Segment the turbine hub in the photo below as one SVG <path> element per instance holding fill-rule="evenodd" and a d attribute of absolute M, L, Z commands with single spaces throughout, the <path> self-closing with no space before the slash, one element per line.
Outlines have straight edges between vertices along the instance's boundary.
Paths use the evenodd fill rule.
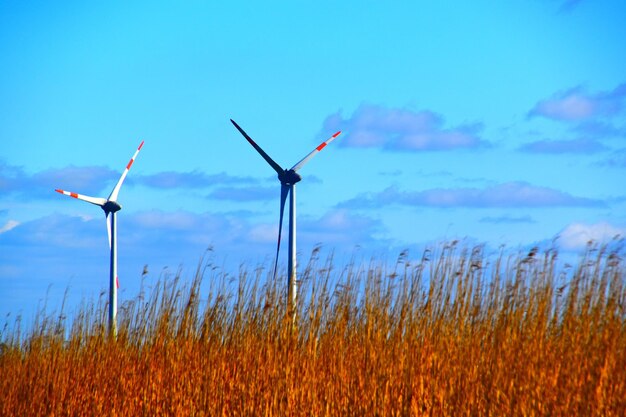
<path fill-rule="evenodd" d="M 122 209 L 121 205 L 114 201 L 107 201 L 102 207 L 106 214 L 107 213 L 114 213 Z"/>
<path fill-rule="evenodd" d="M 301 181 L 302 177 L 295 171 L 292 169 L 288 170 L 285 170 L 281 173 L 277 175 L 281 183 L 285 185 L 292 185 L 300 181 Z"/>

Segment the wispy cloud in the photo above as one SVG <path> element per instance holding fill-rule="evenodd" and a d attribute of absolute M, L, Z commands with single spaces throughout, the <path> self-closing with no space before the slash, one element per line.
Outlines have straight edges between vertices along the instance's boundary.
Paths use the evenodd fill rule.
<path fill-rule="evenodd" d="M 78 248 L 87 249 L 107 245 L 105 215 L 87 219 L 80 217 L 53 214 L 45 217 L 21 223 L 14 222 L 9 224 L 0 236 L 0 243 L 8 250 L 12 247 L 37 249 L 43 246 L 52 246 L 61 250 L 65 248 Z"/>
<path fill-rule="evenodd" d="M 615 168 L 626 168 L 626 148 L 622 148 L 613 152 L 606 158 L 594 165 Z"/>
<path fill-rule="evenodd" d="M 55 198 L 54 189 L 58 188 L 80 193 L 98 195 L 111 191 L 106 187 L 110 187 L 118 180 L 121 173 L 105 167 L 93 166 L 82 167 L 70 166 L 63 168 L 52 168 L 30 174 L 21 167 L 9 165 L 0 161 L 0 196 L 17 195 L 24 199 Z M 148 175 L 132 175 L 125 181 L 130 185 L 141 185 L 152 188 L 163 189 L 195 189 L 208 188 L 230 184 L 257 184 L 259 181 L 251 177 L 233 176 L 225 173 L 209 174 L 198 171 L 184 172 L 166 171 Z M 313 181 L 317 180 L 313 176 Z"/>
<path fill-rule="evenodd" d="M 340 245 L 344 247 L 351 245 L 358 245 L 367 246 L 376 241 L 378 245 L 385 241 L 379 237 L 375 238 L 374 236 L 385 229 L 380 221 L 361 215 L 353 213 L 346 209 L 335 209 L 325 214 L 321 217 L 317 219 L 305 219 L 298 224 L 302 231 L 299 231 L 299 236 L 312 245 L 320 243 L 328 245 Z"/>
<path fill-rule="evenodd" d="M 212 191 L 208 196 L 208 198 L 220 200 L 239 201 L 251 201 L 268 200 L 276 198 L 280 195 L 280 186 L 270 187 L 256 187 L 219 187 Z"/>
<path fill-rule="evenodd" d="M 0 193 L 5 195 L 18 194 L 25 199 L 53 197 L 55 188 L 61 188 L 77 192 L 97 192 L 118 178 L 120 174 L 105 167 L 80 167 L 72 166 L 56 169 L 48 169 L 32 174 L 27 173 L 22 167 L 9 165 L 0 161 Z"/>
<path fill-rule="evenodd" d="M 339 113 L 328 116 L 324 123 L 324 131 L 343 130 L 345 136 L 340 142 L 343 146 L 360 147 L 378 147 L 383 149 L 399 151 L 441 151 L 462 148 L 474 148 L 485 146 L 486 142 L 481 140 L 478 135 L 482 130 L 482 125 L 478 123 L 467 124 L 446 128 L 444 118 L 439 114 L 426 110 L 416 112 L 408 109 L 398 108 L 387 108 L 380 106 L 362 104 L 350 117 L 345 118 Z"/>
<path fill-rule="evenodd" d="M 390 187 L 378 193 L 369 193 L 360 195 L 353 199 L 340 203 L 340 207 L 355 208 L 373 208 L 390 205 L 420 206 L 446 208 L 453 207 L 483 208 L 498 207 L 536 207 L 589 206 L 604 206 L 603 201 L 581 197 L 577 197 L 561 191 L 545 187 L 536 186 L 523 182 L 509 182 L 481 189 L 475 188 L 440 188 L 421 191 L 402 191 L 395 187 Z"/>
<path fill-rule="evenodd" d="M 622 111 L 626 97 L 626 83 L 619 85 L 612 90 L 595 93 L 589 93 L 584 88 L 579 86 L 568 90 L 556 93 L 551 97 L 540 101 L 529 111 L 528 117 L 543 117 L 555 120 L 573 122 L 585 121 L 596 118 L 614 116 L 618 114 Z"/>
<path fill-rule="evenodd" d="M 212 174 L 208 174 L 195 170 L 196 171 L 184 172 L 166 171 L 148 175 L 135 176 L 133 180 L 135 183 L 154 188 L 166 189 L 189 188 L 187 189 L 200 188 L 206 188 L 215 185 L 234 184 L 255 183 L 258 181 L 250 177 L 231 176 L 225 173 Z"/>
<path fill-rule="evenodd" d="M 589 137 L 597 139 L 604 138 L 614 138 L 626 136 L 626 127 L 618 127 L 605 121 L 595 120 L 586 120 L 571 127 L 572 132 L 583 137 Z"/>
<path fill-rule="evenodd" d="M 358 245 L 368 246 L 376 240 L 377 245 L 385 241 L 373 236 L 385 229 L 380 221 L 361 215 L 353 213 L 346 209 L 334 209 L 317 218 L 305 217 L 298 221 L 298 243 L 308 248 L 319 244 L 323 244 L 332 247 L 346 247 Z M 267 244 L 272 244 L 276 242 L 278 233 L 278 222 L 270 224 L 257 224 L 249 230 L 248 238 L 252 241 Z M 286 239 L 287 234 L 285 233 L 287 225 L 285 221 L 282 238 Z"/>
<path fill-rule="evenodd" d="M 564 0 L 566 1 L 562 1 L 558 11 L 566 13 L 573 10 L 583 2 L 583 0 Z"/>
<path fill-rule="evenodd" d="M 575 153 L 586 154 L 599 152 L 607 149 L 608 148 L 596 140 L 590 139 L 574 139 L 572 140 L 541 140 L 525 144 L 519 148 L 522 151 L 532 153 L 541 153 L 554 154 Z"/>
<path fill-rule="evenodd" d="M 173 259 L 175 265 L 192 255 L 192 259 L 211 243 L 218 242 L 229 250 L 234 241 L 246 246 L 245 236 L 250 227 L 248 220 L 226 214 L 196 213 L 182 211 L 168 212 L 154 210 L 134 213 L 127 213 L 119 218 L 118 240 L 120 247 L 120 263 L 133 254 L 140 254 L 141 261 L 156 263 L 163 259 Z M 37 251 L 54 254 L 54 259 L 67 258 L 68 262 L 74 261 L 77 255 L 96 258 L 101 257 L 106 262 L 108 247 L 105 216 L 97 216 L 93 218 L 54 214 L 15 225 L 10 231 L 0 234 L 0 244 L 5 250 L 7 256 L 21 254 L 28 248 L 30 252 Z"/>
<path fill-rule="evenodd" d="M 484 217 L 478 221 L 482 223 L 503 224 L 524 224 L 535 223 L 531 216 L 527 215 L 521 216 L 516 216 L 505 215 L 501 216 L 493 217 L 490 216 Z"/>
<path fill-rule="evenodd" d="M 174 250 L 181 253 L 186 248 L 197 246 L 201 247 L 213 242 L 219 242 L 226 246 L 238 241 L 243 244 L 243 238 L 249 227 L 248 219 L 222 213 L 195 213 L 181 210 L 172 212 L 156 210 L 142 212 L 134 213 L 128 220 L 128 227 L 136 230 L 135 239 L 136 243 L 145 242 L 159 242 L 159 250 Z"/>
<path fill-rule="evenodd" d="M 14 220 L 8 220 L 4 225 L 0 226 L 0 234 L 7 232 L 11 230 L 20 224 L 20 223 Z"/>

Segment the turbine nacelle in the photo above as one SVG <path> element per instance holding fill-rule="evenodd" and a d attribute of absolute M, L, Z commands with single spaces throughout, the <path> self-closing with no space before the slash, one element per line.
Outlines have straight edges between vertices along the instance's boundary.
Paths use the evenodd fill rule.
<path fill-rule="evenodd" d="M 102 207 L 105 213 L 114 213 L 118 211 L 122 208 L 120 204 L 115 201 L 107 201 Z"/>
<path fill-rule="evenodd" d="M 287 170 L 283 170 L 283 172 L 278 174 L 278 178 L 283 185 L 293 185 L 302 180 L 302 177 L 295 170 L 291 169 Z"/>

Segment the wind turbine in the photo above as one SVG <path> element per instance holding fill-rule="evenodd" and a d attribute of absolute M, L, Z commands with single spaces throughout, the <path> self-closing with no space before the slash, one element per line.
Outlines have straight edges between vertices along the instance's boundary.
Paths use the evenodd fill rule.
<path fill-rule="evenodd" d="M 279 251 L 280 249 L 283 216 L 286 200 L 288 195 L 290 196 L 289 213 L 288 272 L 288 301 L 293 309 L 294 319 L 295 317 L 295 309 L 297 298 L 296 264 L 296 189 L 295 184 L 303 179 L 297 171 L 303 167 L 307 162 L 327 145 L 340 135 L 341 131 L 336 132 L 330 138 L 323 142 L 290 169 L 284 169 L 268 156 L 236 122 L 231 119 L 230 121 L 265 160 L 278 174 L 278 178 L 281 184 L 279 227 L 276 256 L 274 271 L 274 278 L 276 278 Z"/>
<path fill-rule="evenodd" d="M 124 171 L 107 199 L 101 198 L 91 197 L 58 189 L 54 191 L 98 206 L 102 208 L 106 217 L 107 227 L 110 249 L 110 270 L 109 293 L 109 330 L 113 337 L 117 335 L 116 315 L 117 313 L 117 290 L 119 286 L 117 271 L 117 239 L 116 214 L 122 207 L 117 201 L 118 196 L 121 186 L 144 143 L 143 140 L 128 163 Z"/>

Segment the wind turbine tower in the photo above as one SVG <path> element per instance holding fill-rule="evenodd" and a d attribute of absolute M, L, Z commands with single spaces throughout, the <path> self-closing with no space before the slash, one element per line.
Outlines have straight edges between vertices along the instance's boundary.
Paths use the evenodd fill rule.
<path fill-rule="evenodd" d="M 231 119 L 232 123 L 237 129 L 255 149 L 276 172 L 281 185 L 280 209 L 279 220 L 279 228 L 277 244 L 276 257 L 274 269 L 274 278 L 276 278 L 281 238 L 283 217 L 286 200 L 290 196 L 289 207 L 288 264 L 288 302 L 293 314 L 294 320 L 296 311 L 297 293 L 296 264 L 296 185 L 302 178 L 298 172 L 309 160 L 340 135 L 341 131 L 336 132 L 330 138 L 323 142 L 290 169 L 284 169 L 266 154 L 237 123 Z"/>
<path fill-rule="evenodd" d="M 121 186 L 144 143 L 143 140 L 130 160 L 108 198 L 99 198 L 87 196 L 59 189 L 54 190 L 57 192 L 101 207 L 105 214 L 110 248 L 110 268 L 109 291 L 109 332 L 115 337 L 117 334 L 117 323 L 116 319 L 117 311 L 117 290 L 119 286 L 117 267 L 117 232 L 116 217 L 117 213 L 122 207 L 117 201 L 118 196 Z"/>

